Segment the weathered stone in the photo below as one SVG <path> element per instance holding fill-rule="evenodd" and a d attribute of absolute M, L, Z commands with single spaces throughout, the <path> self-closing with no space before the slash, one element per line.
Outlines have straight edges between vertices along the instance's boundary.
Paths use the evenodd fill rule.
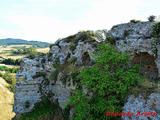
<path fill-rule="evenodd" d="M 127 112 L 134 113 L 134 115 L 130 117 L 128 116 L 122 116 L 123 120 L 151 120 L 149 119 L 159 120 L 160 118 L 160 94 L 158 93 L 153 93 L 147 98 L 145 98 L 141 95 L 140 95 L 137 97 L 133 96 L 133 95 L 129 97 L 127 102 L 124 106 L 123 109 L 123 113 L 129 113 Z M 144 115 L 137 115 L 138 112 L 143 113 L 148 112 L 152 113 L 150 112 L 156 112 L 157 115 L 155 116 L 148 115 L 146 118 Z"/>

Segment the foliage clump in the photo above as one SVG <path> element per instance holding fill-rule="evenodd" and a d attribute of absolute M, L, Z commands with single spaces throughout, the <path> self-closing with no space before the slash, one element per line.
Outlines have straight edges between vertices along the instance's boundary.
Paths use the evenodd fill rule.
<path fill-rule="evenodd" d="M 70 45 L 70 50 L 73 52 L 76 48 L 76 44 L 72 43 Z"/>
<path fill-rule="evenodd" d="M 132 23 L 137 23 L 141 21 L 139 20 L 137 20 L 133 19 L 129 21 Z"/>
<path fill-rule="evenodd" d="M 16 82 L 16 78 L 15 75 L 14 75 L 10 73 L 7 72 L 3 74 L 0 73 L 0 77 L 1 77 L 10 85 L 6 87 L 10 90 L 10 91 L 14 93 L 15 89 Z"/>
<path fill-rule="evenodd" d="M 109 111 L 121 112 L 122 111 L 122 107 L 125 102 L 125 99 L 128 94 L 128 92 L 131 88 L 135 86 L 138 78 L 137 67 L 135 66 L 129 67 L 129 64 L 128 66 L 130 56 L 126 53 L 124 53 L 120 54 L 116 49 L 116 48 L 108 44 L 102 44 L 97 48 L 97 52 L 95 54 L 97 57 L 95 64 L 91 67 L 87 67 L 79 71 L 81 72 L 77 75 L 77 80 L 79 80 L 79 84 L 77 85 L 81 86 L 81 88 L 85 87 L 88 91 L 88 93 L 87 94 L 82 91 L 84 90 L 80 90 L 78 86 L 76 90 L 75 90 L 70 98 L 70 102 L 68 104 L 73 106 L 75 111 L 74 112 L 75 115 L 73 119 L 76 120 L 82 120 L 86 119 L 93 120 L 113 120 L 113 119 L 117 120 L 121 118 L 118 116 L 106 116 L 106 112 Z"/>
<path fill-rule="evenodd" d="M 156 17 L 157 16 L 152 15 L 148 17 L 148 19 L 150 22 L 154 22 Z"/>
<path fill-rule="evenodd" d="M 153 32 L 152 33 L 153 37 L 157 37 L 155 38 L 160 37 L 160 22 L 156 23 L 155 24 L 153 27 Z"/>
<path fill-rule="evenodd" d="M 152 45 L 152 50 L 154 57 L 157 57 L 157 45 L 159 45 L 160 43 L 160 22 L 157 23 L 156 22 L 152 29 L 152 34 L 153 38 Z"/>
<path fill-rule="evenodd" d="M 106 42 L 111 44 L 115 44 L 115 42 L 116 42 L 113 36 L 110 36 L 106 37 L 105 43 Z"/>
<path fill-rule="evenodd" d="M 20 59 L 16 59 L 16 60 L 10 58 L 6 58 L 8 59 L 3 59 L 5 60 L 1 61 L 2 64 L 11 65 L 20 65 Z"/>
<path fill-rule="evenodd" d="M 11 73 L 16 73 L 18 70 L 18 68 L 12 67 L 14 68 L 9 68 L 6 66 L 0 66 L 0 71 L 3 71 Z"/>

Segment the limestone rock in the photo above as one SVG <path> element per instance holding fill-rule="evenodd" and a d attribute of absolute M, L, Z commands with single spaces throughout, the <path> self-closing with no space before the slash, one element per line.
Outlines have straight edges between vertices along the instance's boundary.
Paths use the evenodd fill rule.
<path fill-rule="evenodd" d="M 159 120 L 160 118 L 160 94 L 158 93 L 152 93 L 151 95 L 146 98 L 145 98 L 141 95 L 140 95 L 137 97 L 133 96 L 133 95 L 129 97 L 127 103 L 124 105 L 123 109 L 123 113 L 129 113 L 127 112 L 134 113 L 134 115 L 130 117 L 128 116 L 122 116 L 123 120 L 151 120 L 149 119 Z M 156 116 L 153 116 L 149 115 L 146 117 L 143 115 L 137 115 L 138 112 L 143 113 L 148 112 L 152 113 L 150 112 L 156 112 Z"/>

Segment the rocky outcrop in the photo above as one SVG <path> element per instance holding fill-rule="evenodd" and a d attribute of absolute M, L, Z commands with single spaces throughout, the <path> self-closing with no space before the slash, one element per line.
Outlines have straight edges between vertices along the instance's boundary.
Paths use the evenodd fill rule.
<path fill-rule="evenodd" d="M 49 55 L 39 56 L 33 59 L 25 58 L 24 57 L 21 61 L 21 65 L 19 73 L 17 73 L 17 83 L 15 89 L 15 96 L 14 111 L 17 113 L 23 113 L 31 111 L 33 108 L 35 103 L 39 102 L 44 97 L 48 97 L 48 95 L 50 95 L 50 99 L 54 100 L 58 99 L 59 105 L 63 108 L 62 104 L 64 104 L 68 101 L 68 97 L 73 89 L 75 89 L 75 86 L 72 81 L 71 74 L 72 73 L 77 69 L 75 68 L 79 69 L 82 66 L 91 64 L 94 58 L 92 56 L 93 51 L 94 53 L 95 45 L 93 44 L 97 44 L 97 41 L 101 41 L 105 39 L 103 35 L 100 34 L 105 33 L 105 31 L 98 31 L 99 34 L 94 35 L 95 38 L 89 38 L 88 34 L 95 34 L 92 32 L 90 33 L 80 32 L 74 36 L 69 37 L 56 42 L 51 48 L 48 54 Z M 29 104 L 28 108 L 25 104 Z M 86 64 L 86 59 L 88 59 L 87 63 Z M 68 79 L 65 78 L 68 76 Z"/>
<path fill-rule="evenodd" d="M 134 115 L 132 116 L 122 116 L 123 120 L 151 120 L 149 119 L 159 120 L 160 118 L 160 94 L 156 93 L 152 93 L 151 95 L 147 96 L 147 98 L 145 98 L 141 95 L 140 95 L 136 97 L 132 95 L 133 96 L 129 96 L 128 100 L 123 109 L 123 113 L 129 113 L 127 112 L 134 113 Z M 156 116 L 150 114 L 152 113 L 150 112 L 155 113 L 156 113 Z M 146 115 L 139 115 L 144 113 L 145 113 L 149 114 L 145 116 Z"/>
<path fill-rule="evenodd" d="M 93 53 L 95 50 L 96 46 L 102 42 L 106 42 L 108 37 L 113 37 L 115 45 L 120 52 L 128 51 L 132 56 L 131 60 L 133 64 L 140 61 L 146 63 L 146 59 L 149 59 L 150 65 L 146 65 L 140 72 L 145 73 L 150 79 L 154 79 L 160 76 L 160 68 L 159 64 L 160 60 L 160 50 L 158 45 L 156 46 L 158 58 L 153 57 L 152 43 L 154 40 L 151 35 L 152 31 L 153 22 L 139 22 L 133 23 L 122 24 L 115 26 L 109 31 L 104 30 L 100 30 L 95 32 L 89 31 L 82 31 L 76 34 L 60 40 L 58 40 L 52 45 L 48 54 L 46 55 L 36 57 L 32 59 L 26 58 L 21 59 L 21 68 L 17 76 L 17 83 L 15 89 L 15 98 L 14 111 L 17 113 L 23 113 L 31 111 L 36 103 L 40 101 L 43 97 L 47 97 L 51 100 L 57 100 L 62 109 L 64 104 L 68 101 L 68 97 L 75 88 L 76 83 L 74 83 L 73 79 L 75 73 L 76 75 L 76 70 L 84 67 L 82 66 L 91 66 L 94 62 L 94 57 Z M 124 112 L 129 110 L 134 112 L 140 111 L 138 110 L 146 111 L 146 110 L 159 112 L 159 108 L 157 108 L 159 103 L 159 93 L 152 93 L 147 99 L 143 98 L 143 104 L 141 101 L 140 97 L 129 97 L 127 102 L 124 107 Z M 137 107 L 139 106 L 136 101 L 140 103 L 142 107 L 148 102 L 148 106 L 142 108 Z M 152 103 L 156 104 L 156 107 L 150 108 L 151 101 Z M 144 57 L 141 61 L 139 56 L 139 55 Z M 157 99 L 153 100 L 153 96 L 157 96 Z M 130 119 L 125 117 L 122 119 Z M 29 106 L 25 105 L 29 103 Z M 133 105 L 133 111 L 131 108 Z M 159 116 L 156 118 L 160 118 Z M 151 69 L 147 68 L 150 67 Z"/>

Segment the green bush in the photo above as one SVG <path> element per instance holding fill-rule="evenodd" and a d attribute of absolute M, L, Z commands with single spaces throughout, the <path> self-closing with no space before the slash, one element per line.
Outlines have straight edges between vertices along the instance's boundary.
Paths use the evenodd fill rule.
<path fill-rule="evenodd" d="M 18 68 L 9 68 L 5 66 L 0 66 L 0 71 L 5 71 L 11 73 L 16 73 L 18 70 Z"/>
<path fill-rule="evenodd" d="M 20 65 L 20 59 L 16 59 L 16 60 L 9 58 L 8 59 L 4 59 L 1 63 L 3 64 L 10 65 Z"/>
<path fill-rule="evenodd" d="M 9 73 L 4 73 L 6 74 L 2 74 L 2 78 L 9 84 L 8 89 L 12 92 L 14 92 L 15 88 L 14 88 L 16 84 L 16 77 L 13 75 Z"/>
<path fill-rule="evenodd" d="M 153 27 L 153 32 L 152 33 L 153 37 L 158 37 L 156 38 L 160 37 L 160 22 L 156 23 Z"/>
<path fill-rule="evenodd" d="M 86 87 L 88 89 L 88 93 L 92 93 L 94 95 L 88 96 L 90 95 L 84 93 L 82 90 L 77 88 L 73 93 L 68 104 L 73 106 L 75 111 L 74 110 L 75 115 L 74 120 L 106 120 L 104 119 L 111 120 L 116 120 L 120 119 L 120 116 L 106 116 L 106 112 L 109 111 L 121 112 L 126 99 L 125 99 L 128 94 L 128 92 L 131 88 L 135 86 L 138 79 L 138 68 L 137 66 L 129 67 L 128 63 L 130 56 L 126 53 L 121 54 L 112 46 L 108 44 L 102 44 L 104 45 L 100 45 L 97 49 L 98 51 L 94 54 L 97 55 L 96 63 L 91 67 L 87 67 L 82 70 L 80 70 L 80 72 L 76 78 L 80 80 L 79 81 L 78 85 Z"/>
<path fill-rule="evenodd" d="M 76 44 L 72 43 L 70 45 L 70 50 L 73 52 L 76 48 Z"/>
<path fill-rule="evenodd" d="M 141 21 L 139 20 L 137 20 L 133 19 L 129 21 L 132 23 L 137 23 Z"/>
<path fill-rule="evenodd" d="M 154 22 L 156 17 L 157 16 L 152 15 L 148 17 L 148 19 L 150 22 Z"/>
<path fill-rule="evenodd" d="M 52 46 L 54 46 L 54 44 L 50 44 L 49 47 L 51 50 Z"/>
<path fill-rule="evenodd" d="M 105 41 L 111 44 L 115 44 L 115 40 L 112 36 L 108 36 L 108 38 L 107 36 Z"/>

